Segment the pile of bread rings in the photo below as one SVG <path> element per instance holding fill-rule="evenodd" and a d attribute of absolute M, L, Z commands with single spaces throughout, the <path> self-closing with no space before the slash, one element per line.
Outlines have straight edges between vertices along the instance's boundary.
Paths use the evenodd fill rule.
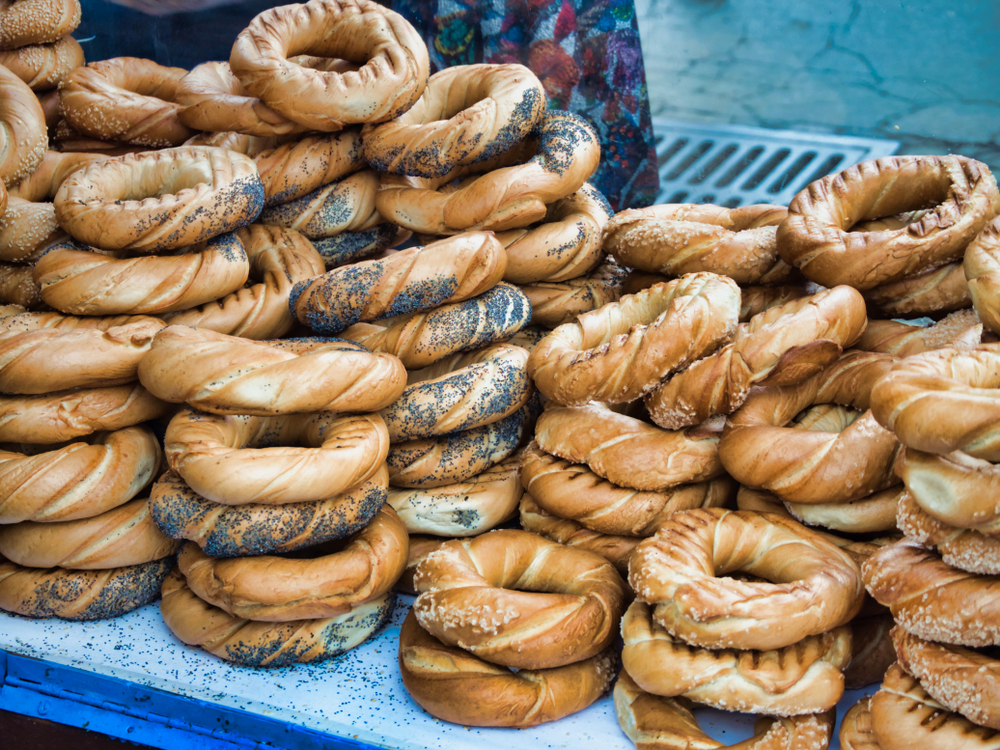
<path fill-rule="evenodd" d="M 395 586 L 418 596 L 400 632 L 399 669 L 412 699 L 436 717 L 466 725 L 528 727 L 586 708 L 610 686 L 624 639 L 614 704 L 625 733 L 643 748 L 705 744 L 688 701 L 769 717 L 750 747 L 825 748 L 833 735 L 833 708 L 845 689 L 884 680 L 883 688 L 844 717 L 843 748 L 992 747 L 1000 724 L 992 645 L 1000 645 L 991 591 L 1000 566 L 995 389 L 1000 387 L 1000 193 L 986 165 L 960 156 L 897 156 L 862 163 L 812 183 L 787 206 L 663 205 L 614 213 L 588 181 L 601 157 L 596 135 L 581 117 L 547 109 L 542 83 L 523 65 L 461 65 L 430 76 L 425 44 L 402 17 L 368 0 L 313 0 L 262 12 L 236 40 L 230 60 L 185 71 L 130 57 L 33 71 L 3 61 L 37 59 L 33 45 L 65 46 L 80 14 L 72 1 L 38 30 L 18 21 L 27 1 L 0 10 L 0 301 L 0 534 L 0 608 L 32 617 L 116 617 L 162 596 L 162 617 L 178 639 L 242 666 L 274 666 L 327 659 L 367 639 L 392 613 Z"/>

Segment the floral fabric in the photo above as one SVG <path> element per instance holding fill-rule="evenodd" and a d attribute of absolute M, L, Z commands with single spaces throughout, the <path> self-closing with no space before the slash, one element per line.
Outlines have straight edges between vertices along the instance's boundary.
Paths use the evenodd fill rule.
<path fill-rule="evenodd" d="M 597 130 L 602 146 L 602 161 L 591 182 L 605 194 L 615 210 L 652 204 L 659 186 L 647 87 L 633 0 L 389 0 L 385 3 L 407 18 L 424 36 L 429 50 L 433 72 L 453 65 L 479 63 L 520 63 L 529 67 L 544 84 L 552 108 L 570 110 L 586 118 Z"/>

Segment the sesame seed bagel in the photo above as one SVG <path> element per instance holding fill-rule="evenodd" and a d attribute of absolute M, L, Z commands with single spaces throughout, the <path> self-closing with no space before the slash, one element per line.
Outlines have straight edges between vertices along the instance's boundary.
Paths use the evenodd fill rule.
<path fill-rule="evenodd" d="M 377 414 L 341 416 L 330 412 L 270 417 L 212 415 L 184 408 L 172 418 L 165 435 L 165 450 L 169 467 L 184 479 L 197 494 L 212 501 L 228 505 L 266 504 L 271 505 L 325 500 L 341 493 L 374 475 L 384 463 L 390 444 L 384 423 Z"/>
<path fill-rule="evenodd" d="M 970 572 L 991 575 L 1000 575 L 1000 538 L 974 529 L 961 528 L 945 524 L 930 515 L 915 500 L 910 492 L 906 492 L 900 501 L 897 512 L 897 525 L 905 535 L 926 547 L 934 547 L 947 565 Z"/>
<path fill-rule="evenodd" d="M 395 600 L 391 592 L 334 617 L 283 622 L 260 622 L 237 618 L 197 597 L 191 590 L 180 573 L 174 570 L 163 581 L 160 611 L 167 626 L 180 641 L 192 646 L 198 646 L 218 657 L 242 666 L 276 668 L 298 663 L 316 663 L 335 657 L 361 644 L 388 620 L 394 607 Z"/>
<path fill-rule="evenodd" d="M 471 539 L 447 541 L 418 563 L 412 582 L 419 593 L 413 609 L 420 626 L 437 639 L 499 665 L 527 669 L 541 669 L 562 666 L 598 655 L 616 636 L 625 601 L 625 583 L 612 565 L 598 555 L 556 544 L 532 533 L 516 530 L 493 531 Z"/>
<path fill-rule="evenodd" d="M 574 322 L 577 317 L 619 300 L 623 293 L 626 270 L 609 257 L 588 275 L 560 282 L 542 281 L 523 285 L 519 288 L 529 300 L 532 308 L 532 320 L 534 324 L 551 328 Z"/>
<path fill-rule="evenodd" d="M 369 353 L 348 342 L 312 338 L 257 342 L 204 329 L 175 325 L 163 329 L 156 336 L 149 352 L 139 364 L 139 378 L 159 397 L 174 403 L 185 403 L 211 413 L 267 416 L 272 415 L 321 411 L 356 412 L 374 411 L 392 404 L 403 391 L 406 375 L 402 364 L 390 355 Z"/>
<path fill-rule="evenodd" d="M 738 286 L 728 278 L 709 274 L 693 274 L 651 288 L 580 316 L 576 322 L 561 325 L 535 347 L 529 360 L 528 371 L 542 393 L 555 402 L 567 405 L 581 404 L 592 400 L 616 403 L 631 401 L 654 389 L 669 374 L 713 350 L 732 333 L 736 326 L 740 296 Z"/>
<path fill-rule="evenodd" d="M 9 50 L 30 45 L 50 43 L 74 31 L 81 21 L 81 6 L 79 0 L 18 0 L 14 2 L 4 2 L 0 9 L 0 50 Z"/>
<path fill-rule="evenodd" d="M 34 91 L 44 91 L 57 87 L 72 69 L 85 65 L 84 50 L 73 37 L 67 35 L 50 44 L 30 45 L 7 51 L 0 51 L 0 65 L 4 66 L 20 78 Z"/>
<path fill-rule="evenodd" d="M 940 321 L 930 326 L 918 326 L 894 320 L 876 320 L 870 319 L 863 335 L 855 345 L 858 350 L 882 352 L 904 357 L 941 348 L 974 349 L 980 345 L 984 326 L 974 310 L 962 310 L 950 314 Z"/>
<path fill-rule="evenodd" d="M 54 207 L 51 203 L 30 202 L 14 196 L 9 196 L 7 210 L 0 217 L 0 261 L 20 263 L 28 263 L 40 256 L 47 248 L 67 237 L 57 223 Z"/>
<path fill-rule="evenodd" d="M 35 94 L 15 73 L 0 64 L 0 180 L 7 188 L 15 185 L 30 174 L 43 159 L 48 148 L 48 138 L 44 112 Z M 0 30 L 0 41 L 4 34 Z M 27 0 L 20 0 L 19 5 Z M 0 8 L 1 13 L 7 8 Z"/>
<path fill-rule="evenodd" d="M 524 728 L 559 719 L 584 709 L 603 695 L 612 680 L 616 658 L 611 648 L 595 656 L 560 667 L 513 671 L 486 661 L 464 650 L 443 643 L 422 628 L 412 610 L 403 623 L 399 638 L 399 667 L 404 686 L 412 699 L 430 714 L 445 721 L 468 726 L 493 726 Z"/>
<path fill-rule="evenodd" d="M 849 621 L 861 608 L 864 592 L 860 571 L 851 556 L 815 533 L 793 521 L 774 515 L 711 508 L 678 512 L 661 526 L 654 536 L 638 545 L 630 561 L 629 581 L 639 600 L 654 605 L 654 620 L 673 637 L 702 647 L 766 650 L 788 647 L 808 636 L 826 632 Z M 737 570 L 762 578 L 762 582 L 741 581 L 724 576 Z"/>
<path fill-rule="evenodd" d="M 306 549 L 288 556 L 263 556 L 222 559 L 211 558 L 192 542 L 185 543 L 178 556 L 178 566 L 196 596 L 234 616 L 258 621 L 283 622 L 300 619 L 315 619 L 335 616 L 389 592 L 404 569 L 408 552 L 408 537 L 405 529 L 392 507 L 384 506 L 367 526 L 344 541 Z"/>
<path fill-rule="evenodd" d="M 127 249 L 140 253 L 151 253 L 195 244 L 253 222 L 263 206 L 263 188 L 255 163 L 248 157 L 230 150 L 204 147 L 181 147 L 119 156 L 100 163 L 92 163 L 68 176 L 60 186 L 54 199 L 56 215 L 61 226 L 77 240 L 105 250 Z"/>
<path fill-rule="evenodd" d="M 22 453 L 10 451 L 0 452 L 0 524 L 14 524 L 27 521 L 50 522 L 67 521 L 93 517 L 124 504 L 140 492 L 153 478 L 160 466 L 161 454 L 159 443 L 149 428 L 141 425 L 98 434 L 60 447 L 45 446 L 41 451 Z"/>
<path fill-rule="evenodd" d="M 156 561 L 104 570 L 74 571 L 57 568 L 28 568 L 0 558 L 0 609 L 33 618 L 54 617 L 67 620 L 80 621 L 102 620 L 120 616 L 152 602 L 159 596 L 160 586 L 173 564 L 172 558 L 164 558 Z"/>
<path fill-rule="evenodd" d="M 348 231 L 354 232 L 367 230 L 383 221 L 375 209 L 374 201 L 379 182 L 379 174 L 372 170 L 363 170 L 330 182 L 303 196 L 278 205 L 265 207 L 259 218 L 260 223 L 286 227 L 300 232 L 311 239 L 323 239 Z"/>
<path fill-rule="evenodd" d="M 216 558 L 250 556 L 291 551 L 352 535 L 365 527 L 386 502 L 387 472 L 381 469 L 364 481 L 329 499 L 276 506 L 261 504 L 230 506 L 213 502 L 198 495 L 177 475 L 168 471 L 151 487 L 149 503 L 152 517 L 158 528 L 170 538 L 194 540 L 208 555 Z"/>
<path fill-rule="evenodd" d="M 249 149 L 258 168 L 265 191 L 265 205 L 269 206 L 284 203 L 301 198 L 321 187 L 363 168 L 365 164 L 361 151 L 360 133 L 355 128 L 338 133 L 309 135 L 286 143 Z"/>
<path fill-rule="evenodd" d="M 851 660 L 852 630 L 847 626 L 840 626 L 828 632 L 807 637 L 796 644 L 772 651 L 709 650 L 690 646 L 676 640 L 654 622 L 651 606 L 638 600 L 630 605 L 622 619 L 623 667 L 637 684 L 646 692 L 667 697 L 682 696 L 690 700 L 725 710 L 780 716 L 793 716 L 823 712 L 834 707 L 844 692 L 843 670 Z"/>
<path fill-rule="evenodd" d="M 32 173 L 10 188 L 11 197 L 18 197 L 26 201 L 39 202 L 52 201 L 62 181 L 71 173 L 93 162 L 101 162 L 111 158 L 101 154 L 66 152 L 49 150 L 37 167 Z"/>

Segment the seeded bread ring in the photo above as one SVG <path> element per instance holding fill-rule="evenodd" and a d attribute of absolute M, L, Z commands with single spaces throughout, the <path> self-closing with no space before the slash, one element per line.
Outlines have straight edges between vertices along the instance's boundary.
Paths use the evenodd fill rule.
<path fill-rule="evenodd" d="M 121 156 L 99 163 L 92 163 L 68 176 L 60 186 L 54 199 L 56 215 L 61 226 L 79 241 L 106 250 L 128 249 L 140 253 L 151 253 L 195 244 L 253 222 L 263 206 L 263 187 L 254 160 L 239 153 L 219 148 L 183 147 Z"/>
<path fill-rule="evenodd" d="M 410 237 L 410 233 L 392 224 L 383 223 L 362 231 L 352 232 L 342 232 L 334 236 L 314 241 L 314 247 L 323 259 L 326 269 L 330 270 L 378 255 L 384 251 L 401 243 Z"/>
<path fill-rule="evenodd" d="M 963 264 L 969 292 L 973 304 L 980 318 L 989 329 L 995 332 L 1000 331 L 1000 216 L 988 224 L 966 249 Z"/>
<path fill-rule="evenodd" d="M 9 50 L 30 45 L 50 43 L 74 31 L 80 23 L 82 10 L 79 0 L 18 0 L 17 2 L 5 3 L 0 13 L 0 50 Z"/>
<path fill-rule="evenodd" d="M 329 499 L 375 475 L 385 461 L 389 445 L 384 423 L 377 414 L 341 416 L 331 412 L 273 417 L 219 416 L 183 409 L 174 416 L 166 431 L 165 450 L 169 467 L 182 477 L 197 494 L 214 502 L 235 506 L 251 504 L 279 505 Z"/>
<path fill-rule="evenodd" d="M 316 663 L 335 657 L 361 644 L 388 620 L 394 607 L 395 599 L 391 592 L 330 618 L 271 623 L 239 619 L 201 600 L 191 590 L 180 573 L 175 570 L 163 581 L 160 611 L 166 625 L 179 640 L 191 646 L 198 646 L 218 657 L 242 666 L 276 668 L 297 663 Z"/>
<path fill-rule="evenodd" d="M 34 92 L 16 75 L 0 64 L 0 181 L 8 188 L 17 184 L 31 173 L 43 159 L 48 148 L 48 138 L 44 113 Z M 21 0 L 20 4 L 31 0 Z"/>
<path fill-rule="evenodd" d="M 280 226 L 295 230 L 314 240 L 332 237 L 347 231 L 355 232 L 367 230 L 383 221 L 376 210 L 374 201 L 379 182 L 379 174 L 371 170 L 363 170 L 330 182 L 299 198 L 264 208 L 259 218 L 259 223 Z"/>
<path fill-rule="evenodd" d="M 62 181 L 71 173 L 93 162 L 106 161 L 109 157 L 101 154 L 66 152 L 49 150 L 34 171 L 10 189 L 11 197 L 17 197 L 25 201 L 38 202 L 47 202 L 53 199 Z M 54 217 L 54 209 L 50 204 L 52 211 Z"/>
<path fill-rule="evenodd" d="M 306 136 L 290 142 L 265 148 L 254 147 L 249 150 L 258 168 L 265 191 L 266 206 L 271 206 L 299 199 L 325 185 L 364 168 L 365 162 L 362 156 L 360 134 L 356 129 L 338 133 Z"/>
<path fill-rule="evenodd" d="M 66 239 L 66 235 L 59 227 L 52 204 L 31 202 L 10 195 L 6 212 L 0 215 L 0 261 L 20 263 L 32 262 L 54 243 Z"/>
<path fill-rule="evenodd" d="M 383 468 L 368 479 L 329 499 L 278 506 L 259 504 L 229 506 L 213 502 L 198 495 L 176 474 L 167 471 L 151 488 L 149 501 L 152 517 L 159 529 L 173 539 L 187 539 L 196 543 L 209 555 L 216 558 L 251 556 L 292 551 L 352 535 L 366 526 L 386 501 L 387 472 Z"/>
<path fill-rule="evenodd" d="M 25 46 L 11 51 L 0 51 L 0 65 L 4 66 L 24 81 L 35 92 L 56 88 L 70 71 L 85 64 L 84 50 L 72 36 L 67 35 L 51 44 Z"/>
<path fill-rule="evenodd" d="M 29 617 L 40 618 L 54 617 L 74 621 L 91 621 L 118 617 L 156 600 L 159 594 L 161 584 L 173 564 L 171 557 L 137 565 L 90 571 L 72 571 L 59 568 L 44 569 L 23 567 L 11 562 L 0 559 L 0 609 Z"/>
<path fill-rule="evenodd" d="M 543 281 L 520 286 L 521 291 L 531 303 L 533 324 L 551 328 L 575 322 L 576 318 L 620 299 L 624 290 L 624 280 L 628 272 L 609 257 L 588 275 L 560 282 Z"/>
<path fill-rule="evenodd" d="M 897 525 L 904 535 L 927 547 L 935 548 L 946 564 L 958 569 L 985 575 L 1000 575 L 1000 539 L 975 530 L 946 525 L 929 514 L 916 502 L 911 493 L 905 492 L 901 500 L 897 512 Z"/>

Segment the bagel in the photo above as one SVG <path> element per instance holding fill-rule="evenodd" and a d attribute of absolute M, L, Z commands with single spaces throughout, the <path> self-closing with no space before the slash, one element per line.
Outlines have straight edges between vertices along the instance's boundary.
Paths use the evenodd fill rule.
<path fill-rule="evenodd" d="M 323 259 L 327 270 L 329 270 L 373 257 L 409 238 L 410 233 L 392 224 L 382 223 L 365 230 L 355 232 L 349 231 L 330 237 L 314 241 L 314 246 Z"/>
<path fill-rule="evenodd" d="M 14 186 L 31 173 L 43 159 L 48 148 L 48 138 L 44 112 L 36 96 L 20 78 L 0 63 L 0 181 L 8 188 Z M 35 5 L 37 0 L 21 0 L 20 4 Z M 5 31 L 0 31 L 0 46 L 5 35 L 6 24 L 0 24 Z M 0 13 L 9 14 L 6 3 Z"/>
<path fill-rule="evenodd" d="M 525 139 L 531 130 L 545 114 L 547 99 L 542 83 L 528 68 L 518 64 L 478 64 L 445 68 L 429 78 L 424 92 L 411 108 L 391 121 L 376 126 L 366 125 L 362 131 L 365 159 L 378 172 L 429 178 L 444 176 L 457 167 L 476 164 L 499 155 Z"/>
<path fill-rule="evenodd" d="M 412 609 L 404 621 L 399 636 L 399 667 L 403 683 L 411 698 L 426 711 L 439 719 L 467 726 L 493 726 L 524 728 L 559 719 L 582 710 L 600 698 L 610 684 L 616 659 L 611 649 L 589 658 L 565 666 L 546 669 L 513 671 L 481 659 L 459 648 L 447 645 L 423 630 Z"/>
<path fill-rule="evenodd" d="M 1000 210 L 1000 193 L 990 170 L 978 161 L 955 155 L 938 156 L 893 156 L 863 162 L 811 183 L 789 203 L 788 215 L 777 231 L 778 250 L 785 261 L 798 267 L 809 279 L 828 287 L 844 283 L 863 291 L 910 276 L 929 267 L 960 258 L 971 241 Z M 850 231 L 858 223 L 928 206 L 936 206 L 918 220 L 899 229 L 875 231 Z"/>
<path fill-rule="evenodd" d="M 426 178 L 383 175 L 376 199 L 378 213 L 388 221 L 416 232 L 433 235 L 448 235 L 473 230 L 500 231 L 528 226 L 544 219 L 549 205 L 580 190 L 596 169 L 600 156 L 600 145 L 595 131 L 583 118 L 568 112 L 549 110 L 522 144 L 477 167 L 459 167 L 442 177 Z M 456 179 L 472 175 L 476 168 L 484 170 L 483 174 L 464 181 L 456 187 L 452 184 Z"/>
<path fill-rule="evenodd" d="M 374 201 L 379 182 L 378 174 L 372 170 L 363 170 L 328 183 L 301 197 L 281 204 L 265 207 L 259 218 L 260 223 L 284 227 L 295 230 L 314 240 L 332 237 L 346 231 L 354 232 L 367 230 L 383 221 L 375 209 Z"/>
<path fill-rule="evenodd" d="M 860 338 L 867 321 L 864 299 L 853 288 L 841 286 L 773 307 L 738 328 L 731 343 L 670 377 L 669 381 L 645 396 L 645 403 L 653 422 L 667 430 L 699 424 L 716 415 L 732 413 L 742 405 L 753 386 L 762 383 L 792 385 L 820 372 Z"/>
<path fill-rule="evenodd" d="M 50 44 L 25 46 L 11 51 L 0 51 L 0 65 L 5 66 L 27 84 L 35 92 L 56 88 L 73 68 L 85 65 L 84 50 L 73 37 L 67 35 Z"/>
<path fill-rule="evenodd" d="M 866 351 L 882 352 L 904 357 L 942 348 L 975 349 L 981 344 L 983 325 L 974 310 L 961 310 L 950 314 L 937 323 L 926 327 L 893 320 L 869 320 L 865 331 L 854 347 Z"/>
<path fill-rule="evenodd" d="M 579 317 L 578 322 L 561 325 L 535 347 L 529 360 L 528 371 L 543 395 L 560 404 L 573 405 L 593 400 L 617 403 L 631 401 L 654 389 L 665 376 L 713 350 L 734 331 L 738 314 L 739 288 L 730 279 L 710 274 L 692 274 L 622 299 Z"/>
<path fill-rule="evenodd" d="M 936 317 L 973 306 L 962 262 L 958 261 L 928 269 L 895 282 L 881 285 L 867 291 L 864 296 L 870 307 L 878 310 L 886 317 L 897 317 L 914 318 L 927 315 Z"/>
<path fill-rule="evenodd" d="M 291 293 L 289 305 L 298 320 L 317 332 L 334 334 L 355 323 L 434 308 L 452 302 L 459 302 L 486 292 L 500 281 L 506 267 L 506 252 L 491 233 L 472 232 L 395 253 L 384 259 L 365 261 L 331 271 L 314 279 L 296 284 Z"/>
<path fill-rule="evenodd" d="M 341 493 L 374 475 L 383 464 L 389 448 L 385 425 L 377 414 L 341 416 L 330 412 L 274 417 L 216 416 L 184 408 L 175 415 L 168 426 L 165 437 L 165 449 L 168 465 L 201 497 L 227 505 L 267 504 L 274 505 L 325 500 Z"/>
<path fill-rule="evenodd" d="M 662 524 L 654 536 L 638 544 L 630 561 L 629 581 L 639 600 L 655 605 L 654 620 L 673 637 L 702 647 L 765 650 L 781 648 L 847 623 L 860 609 L 864 593 L 860 571 L 850 555 L 796 522 L 774 515 L 711 508 L 679 512 Z M 762 578 L 763 582 L 745 582 L 730 578 L 716 578 L 738 570 Z"/>
<path fill-rule="evenodd" d="M 216 148 L 183 147 L 127 155 L 90 164 L 68 176 L 60 186 L 53 201 L 57 218 L 61 226 L 77 240 L 105 250 L 128 249 L 140 254 L 193 245 L 250 223 L 258 216 L 263 204 L 263 187 L 254 160 L 235 152 Z"/>
<path fill-rule="evenodd" d="M 158 528 L 171 539 L 187 539 L 196 543 L 209 555 L 216 558 L 252 556 L 291 551 L 352 535 L 366 526 L 386 501 L 387 473 L 383 468 L 368 479 L 328 499 L 277 506 L 258 504 L 231 506 L 215 503 L 199 496 L 176 474 L 167 471 L 151 488 L 149 503 L 152 517 Z"/>
<path fill-rule="evenodd" d="M 306 136 L 283 144 L 249 149 L 258 168 L 265 191 L 265 205 L 269 206 L 299 199 L 325 185 L 363 168 L 365 163 L 361 153 L 360 133 L 354 129 L 338 133 Z"/>
<path fill-rule="evenodd" d="M 166 327 L 155 336 L 151 349 L 139 364 L 139 379 L 160 398 L 175 403 L 185 402 L 198 409 L 214 413 L 264 416 L 319 411 L 362 412 L 378 410 L 392 404 L 403 391 L 406 376 L 402 364 L 391 355 L 367 353 L 350 343 L 323 339 L 295 339 L 280 341 L 257 342 L 202 329 L 176 325 Z"/>
<path fill-rule="evenodd" d="M 152 602 L 158 597 L 161 584 L 173 564 L 172 558 L 164 558 L 152 562 L 103 570 L 70 571 L 59 568 L 44 569 L 23 567 L 9 561 L 0 560 L 0 609 L 33 618 L 53 617 L 76 621 L 91 621 L 118 617 Z"/>
<path fill-rule="evenodd" d="M 623 282 L 627 271 L 610 258 L 608 258 L 588 275 L 561 282 L 542 281 L 520 286 L 521 290 L 531 303 L 533 324 L 552 328 L 574 322 L 577 317 L 619 300 L 623 293 Z"/>
<path fill-rule="evenodd" d="M 1000 257 L 1000 216 L 988 224 L 966 249 L 963 262 L 963 270 L 968 283 L 968 292 L 975 310 L 985 325 L 995 333 L 1000 331 L 1000 289 L 997 285 Z"/>
<path fill-rule="evenodd" d="M 26 201 L 37 202 L 52 201 L 62 181 L 71 173 L 93 162 L 106 161 L 109 157 L 101 154 L 64 152 L 49 150 L 35 170 L 10 189 L 11 196 L 20 198 Z M 54 208 L 48 204 L 53 216 L 53 224 L 55 227 Z"/>
<path fill-rule="evenodd" d="M 179 640 L 188 645 L 200 647 L 218 657 L 242 666 L 276 668 L 297 663 L 316 663 L 335 657 L 359 645 L 383 625 L 390 618 L 395 601 L 391 592 L 331 618 L 278 622 L 258 622 L 237 618 L 203 601 L 194 594 L 178 571 L 173 571 L 163 581 L 160 611 L 166 625 Z"/>
<path fill-rule="evenodd" d="M 616 636 L 625 601 L 625 583 L 611 564 L 597 555 L 559 545 L 530 533 L 517 530 L 493 531 L 469 540 L 452 540 L 444 543 L 418 563 L 412 582 L 418 593 L 413 609 L 420 626 L 433 637 L 496 664 L 524 669 L 542 669 L 562 666 L 599 655 Z"/>
<path fill-rule="evenodd" d="M 79 0 L 18 0 L 14 2 L 4 2 L 0 10 L 0 50 L 8 50 L 31 45 L 50 43 L 74 31 L 80 23 L 82 10 Z"/>
<path fill-rule="evenodd" d="M 935 548 L 947 565 L 970 572 L 987 575 L 1000 575 L 1000 539 L 973 529 L 961 528 L 944 524 L 925 511 L 914 499 L 911 493 L 906 492 L 900 501 L 897 511 L 897 525 L 904 535 L 924 546 Z"/>
<path fill-rule="evenodd" d="M 785 507 L 796 521 L 811 526 L 820 526 L 834 531 L 855 534 L 863 534 L 890 531 L 896 529 L 896 515 L 900 499 L 905 492 L 904 486 L 900 484 L 847 502 L 834 502 L 823 504 L 814 504 L 785 502 Z"/>
<path fill-rule="evenodd" d="M 782 206 L 759 204 L 730 209 L 721 206 L 698 204 L 664 204 L 641 209 L 631 209 L 618 213 L 605 230 L 605 250 L 625 266 L 647 272 L 678 276 L 695 272 L 709 272 L 727 276 L 740 284 L 776 284 L 787 280 L 794 269 L 778 256 L 776 241 L 777 226 L 786 218 L 787 210 Z"/>
<path fill-rule="evenodd" d="M 838 735 L 840 743 L 841 750 L 881 750 L 871 725 L 871 717 L 869 709 L 869 697 L 862 698 L 847 711 L 844 715 Z"/>
<path fill-rule="evenodd" d="M 236 617 L 273 622 L 333 617 L 389 592 L 402 573 L 407 559 L 408 539 L 405 528 L 391 507 L 384 506 L 369 524 L 342 543 L 311 548 L 287 557 L 264 556 L 217 559 L 208 556 L 195 544 L 187 542 L 178 553 L 178 566 L 193 592 L 203 600 Z"/>
<path fill-rule="evenodd" d="M 411 107 L 423 93 L 429 74 L 429 57 L 423 40 L 404 17 L 369 0 L 312 0 L 308 3 L 269 9 L 256 16 L 236 40 L 228 63 L 247 93 L 261 99 L 267 106 L 312 130 L 339 131 L 346 123 L 377 122 L 393 119 Z M 315 70 L 290 61 L 288 55 L 306 54 L 365 63 L 359 70 L 339 73 Z"/>

